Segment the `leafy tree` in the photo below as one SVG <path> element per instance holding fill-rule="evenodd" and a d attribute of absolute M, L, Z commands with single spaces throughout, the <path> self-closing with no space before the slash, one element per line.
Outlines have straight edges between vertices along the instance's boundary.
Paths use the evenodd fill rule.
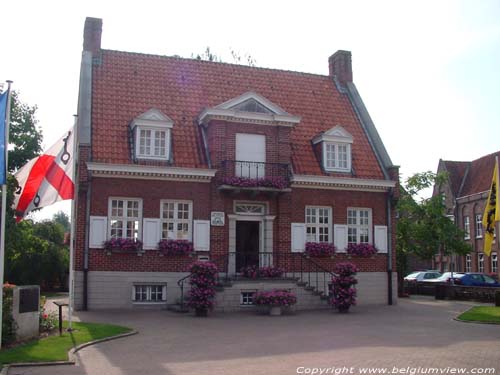
<path fill-rule="evenodd" d="M 71 228 L 69 217 L 64 211 L 60 211 L 53 215 L 53 221 L 57 223 L 61 224 L 64 229 L 65 232 L 70 232 Z"/>
<path fill-rule="evenodd" d="M 446 215 L 446 209 L 443 195 L 435 195 L 430 198 L 417 200 L 421 191 L 434 185 L 443 184 L 446 180 L 446 174 L 435 174 L 431 172 L 422 172 L 409 177 L 402 189 L 398 205 L 399 218 L 397 228 L 398 271 L 402 274 L 406 273 L 406 259 L 409 254 L 413 254 L 422 259 L 430 260 L 436 254 L 449 255 L 453 254 L 464 255 L 471 251 L 471 247 L 464 240 L 464 232 L 457 227 Z"/>

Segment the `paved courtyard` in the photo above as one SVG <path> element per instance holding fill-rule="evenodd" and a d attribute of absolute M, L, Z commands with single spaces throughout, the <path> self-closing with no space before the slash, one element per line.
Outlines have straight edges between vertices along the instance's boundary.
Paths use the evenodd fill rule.
<path fill-rule="evenodd" d="M 385 368 L 388 374 L 394 373 L 395 367 L 409 375 L 418 374 L 418 367 L 443 369 L 441 374 L 453 374 L 451 368 L 482 369 L 490 366 L 500 373 L 500 326 L 460 323 L 451 319 L 472 305 L 466 302 L 438 301 L 424 297 L 416 297 L 409 300 L 399 300 L 398 306 L 357 307 L 349 314 L 343 315 L 327 310 L 323 311 L 301 312 L 295 316 L 279 317 L 261 316 L 245 313 L 217 314 L 205 319 L 163 311 L 128 311 L 78 312 L 78 319 L 85 321 L 107 322 L 129 326 L 139 331 L 137 335 L 89 347 L 79 352 L 79 364 L 75 366 L 61 366 L 18 368 L 11 368 L 8 374 L 99 374 L 112 375 L 139 374 L 148 375 L 165 374 L 169 375 L 188 374 L 284 374 L 311 373 L 313 367 L 339 374 L 358 374 L 362 368 Z"/>

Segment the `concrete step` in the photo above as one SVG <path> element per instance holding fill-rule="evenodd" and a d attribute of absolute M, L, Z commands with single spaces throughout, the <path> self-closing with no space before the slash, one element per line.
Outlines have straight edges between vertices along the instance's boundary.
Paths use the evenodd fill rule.
<path fill-rule="evenodd" d="M 183 306 L 179 304 L 170 304 L 172 305 L 167 305 L 167 310 L 170 311 L 180 313 L 187 313 L 189 312 L 189 308 L 186 307 L 186 305 Z"/>

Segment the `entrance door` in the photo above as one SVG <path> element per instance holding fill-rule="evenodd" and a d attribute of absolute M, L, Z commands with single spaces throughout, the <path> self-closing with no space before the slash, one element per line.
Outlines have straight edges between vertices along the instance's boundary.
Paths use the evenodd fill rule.
<path fill-rule="evenodd" d="M 259 266 L 259 228 L 260 222 L 256 221 L 236 221 L 236 272 L 240 272 L 241 268 L 254 265 Z"/>

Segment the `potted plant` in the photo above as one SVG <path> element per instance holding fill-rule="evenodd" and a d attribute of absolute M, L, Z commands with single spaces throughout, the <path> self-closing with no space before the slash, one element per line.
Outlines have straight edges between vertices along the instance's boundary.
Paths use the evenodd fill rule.
<path fill-rule="evenodd" d="M 347 249 L 347 254 L 354 256 L 364 257 L 368 257 L 373 256 L 378 252 L 378 249 L 374 246 L 370 244 L 366 243 L 354 244 L 356 243 L 349 243 Z"/>
<path fill-rule="evenodd" d="M 192 242 L 187 240 L 183 240 L 163 239 L 158 244 L 158 248 L 161 254 L 168 256 L 180 256 L 191 255 L 194 250 Z"/>
<path fill-rule="evenodd" d="M 206 317 L 209 310 L 213 309 L 215 303 L 214 299 L 215 299 L 216 292 L 215 288 L 218 276 L 218 271 L 215 263 L 198 261 L 191 264 L 189 270 L 191 273 L 190 283 L 191 287 L 188 297 L 187 306 L 195 310 L 195 315 Z"/>
<path fill-rule="evenodd" d="M 356 289 L 354 286 L 358 281 L 354 276 L 358 271 L 357 267 L 354 264 L 346 262 L 348 263 L 340 263 L 336 265 L 335 270 L 336 275 L 332 277 L 332 295 L 330 302 L 333 306 L 337 308 L 340 313 L 348 313 L 350 306 L 357 304 L 356 303 Z"/>
<path fill-rule="evenodd" d="M 138 255 L 142 254 L 142 243 L 139 239 L 121 238 L 112 238 L 104 242 L 104 248 L 108 254 L 113 253 L 137 253 Z"/>
<path fill-rule="evenodd" d="M 289 308 L 294 305 L 297 301 L 295 294 L 289 291 L 285 290 L 280 290 L 276 289 L 272 291 L 268 291 L 256 292 L 254 296 L 254 304 L 257 306 L 264 306 L 268 308 L 270 315 L 275 316 L 279 316 L 282 312 L 282 308 Z"/>
<path fill-rule="evenodd" d="M 319 242 L 321 243 L 313 242 L 307 242 L 305 245 L 305 252 L 306 256 L 313 257 L 330 257 L 334 255 L 336 251 L 336 247 L 333 243 Z"/>
<path fill-rule="evenodd" d="M 250 279 L 267 278 L 278 278 L 282 277 L 284 273 L 284 269 L 274 266 L 260 267 L 253 265 L 254 266 L 249 266 L 241 268 L 240 273 L 245 277 Z"/>

